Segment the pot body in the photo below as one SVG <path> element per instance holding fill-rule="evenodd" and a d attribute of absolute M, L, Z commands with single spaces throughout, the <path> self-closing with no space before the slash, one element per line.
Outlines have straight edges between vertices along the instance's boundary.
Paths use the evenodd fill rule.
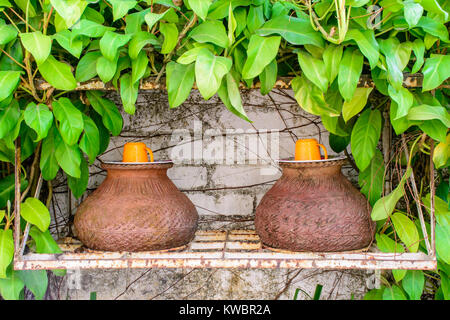
<path fill-rule="evenodd" d="M 172 167 L 172 163 L 132 164 L 119 164 L 102 164 L 103 168 L 107 170 L 107 177 L 103 182 L 77 209 L 74 222 L 78 238 L 89 248 L 96 250 L 113 251 L 142 251 L 161 250 L 183 246 L 193 239 L 198 224 L 198 214 L 194 206 L 187 196 L 180 192 L 167 175 L 167 169 Z"/>
<path fill-rule="evenodd" d="M 367 200 L 350 182 L 341 172 L 341 168 L 345 160 L 331 160 L 333 161 L 303 162 L 293 162 L 279 163 L 283 170 L 282 176 L 265 195 L 256 209 L 255 222 L 256 231 L 264 244 L 270 247 L 292 251 L 325 252 L 338 252 L 356 250 L 368 247 L 374 237 L 376 223 L 371 220 L 370 215 L 371 208 Z"/>

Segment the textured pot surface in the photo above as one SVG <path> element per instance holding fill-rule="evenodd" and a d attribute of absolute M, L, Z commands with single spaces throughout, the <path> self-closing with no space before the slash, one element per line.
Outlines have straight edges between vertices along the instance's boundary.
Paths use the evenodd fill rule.
<path fill-rule="evenodd" d="M 181 192 L 177 188 L 167 176 L 167 169 L 173 166 L 172 162 L 160 163 L 155 162 L 150 164 L 102 164 L 103 168 L 107 170 L 107 177 L 103 182 L 78 208 L 75 216 L 74 225 L 79 239 L 88 247 L 95 250 L 114 251 L 141 251 L 160 250 L 178 247 L 186 244 L 191 241 L 197 228 L 198 214 L 192 202 Z"/>
<path fill-rule="evenodd" d="M 376 223 L 371 220 L 370 215 L 371 208 L 367 200 L 350 182 L 341 172 L 341 168 L 346 160 L 335 160 L 323 161 L 309 162 L 280 162 L 283 172 L 282 176 L 265 195 L 256 209 L 255 224 L 256 230 L 264 244 L 270 247 L 292 251 L 335 252 L 356 250 L 368 247 L 374 237 Z"/>

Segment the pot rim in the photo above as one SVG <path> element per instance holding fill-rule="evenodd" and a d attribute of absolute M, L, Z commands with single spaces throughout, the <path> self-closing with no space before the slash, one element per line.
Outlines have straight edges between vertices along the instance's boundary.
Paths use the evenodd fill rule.
<path fill-rule="evenodd" d="M 291 160 L 291 158 L 287 159 L 280 159 L 276 160 L 277 162 L 282 163 L 312 163 L 321 163 L 332 162 L 337 161 L 346 160 L 348 159 L 344 156 L 331 156 L 331 157 L 327 159 L 315 160 Z"/>
<path fill-rule="evenodd" d="M 105 161 L 100 164 L 103 169 L 119 169 L 128 170 L 151 169 L 165 169 L 173 167 L 173 161 L 169 160 L 160 160 L 162 161 L 146 162 L 132 162 L 110 161 Z"/>
<path fill-rule="evenodd" d="M 317 160 L 301 160 L 281 159 L 277 160 L 277 161 L 281 167 L 292 168 L 301 168 L 312 167 L 310 168 L 318 167 L 341 166 L 348 161 L 346 157 L 342 156 L 332 157 L 327 159 Z"/>
<path fill-rule="evenodd" d="M 102 164 L 115 165 L 131 165 L 129 166 L 138 165 L 148 165 L 167 164 L 173 164 L 173 161 L 171 160 L 157 160 L 159 161 L 149 162 L 131 162 L 113 161 L 102 161 Z"/>

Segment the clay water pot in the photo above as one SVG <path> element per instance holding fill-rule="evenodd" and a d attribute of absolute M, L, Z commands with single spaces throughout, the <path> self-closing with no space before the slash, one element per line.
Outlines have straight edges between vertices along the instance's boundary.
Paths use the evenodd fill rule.
<path fill-rule="evenodd" d="M 255 223 L 256 231 L 264 245 L 273 248 L 291 251 L 326 252 L 337 252 L 359 250 L 369 246 L 374 236 L 376 223 L 371 220 L 370 214 L 371 209 L 367 200 L 350 182 L 341 172 L 342 165 L 347 161 L 344 157 L 326 160 L 312 161 L 298 161 L 280 160 L 279 164 L 283 170 L 282 176 L 264 196 L 256 210 Z"/>
<path fill-rule="evenodd" d="M 173 166 L 172 161 L 158 161 L 145 163 L 133 163 L 111 162 L 102 164 L 102 168 L 107 169 L 107 177 L 99 187 L 78 207 L 75 217 L 74 224 L 78 237 L 84 245 L 94 250 L 115 251 L 147 251 L 168 249 L 183 246 L 191 241 L 197 228 L 198 214 L 194 206 L 187 196 L 180 192 L 167 175 L 167 170 Z"/>

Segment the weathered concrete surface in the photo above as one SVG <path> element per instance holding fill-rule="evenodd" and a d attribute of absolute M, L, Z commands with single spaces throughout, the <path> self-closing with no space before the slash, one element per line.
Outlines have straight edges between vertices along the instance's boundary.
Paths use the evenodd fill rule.
<path fill-rule="evenodd" d="M 272 99 L 260 95 L 257 90 L 243 91 L 243 100 L 247 114 L 254 123 L 249 123 L 231 114 L 215 96 L 206 102 L 195 91 L 182 106 L 171 110 L 168 106 L 166 93 L 162 91 L 142 91 L 139 96 L 135 116 L 124 114 L 124 130 L 120 135 L 111 139 L 108 150 L 98 158 L 103 161 L 121 161 L 123 144 L 130 141 L 143 141 L 153 150 L 156 160 L 172 159 L 177 163 L 168 172 L 169 177 L 195 204 L 200 215 L 199 229 L 222 229 L 253 228 L 254 211 L 262 197 L 281 174 L 274 159 L 293 157 L 295 141 L 300 138 L 315 138 L 327 147 L 330 155 L 334 155 L 328 143 L 328 134 L 316 117 L 303 112 L 292 97 L 292 91 L 276 91 L 271 94 Z M 98 299 L 152 299 L 272 299 L 277 298 L 292 299 L 297 287 L 312 295 L 317 284 L 324 285 L 322 299 L 349 299 L 353 293 L 359 299 L 367 289 L 367 281 L 373 272 L 348 271 L 302 270 L 293 280 L 289 281 L 299 270 L 160 270 L 85 270 L 80 273 L 70 273 L 62 283 L 59 291 L 54 284 L 51 295 L 64 299 L 89 299 L 89 292 L 97 292 Z M 87 195 L 78 200 L 68 195 L 67 185 L 62 174 L 53 182 L 54 192 L 52 211 L 54 217 L 51 227 L 53 234 L 60 236 L 71 234 L 69 226 L 78 205 Z M 105 173 L 100 167 L 100 162 L 96 161 L 90 168 L 89 192 L 93 190 L 104 180 Z M 342 170 L 354 184 L 358 183 L 354 171 L 349 164 Z M 108 92 L 108 96 L 120 104 L 118 95 Z M 308 298 L 303 294 L 299 294 L 300 299 Z M 283 291 L 286 283 L 291 284 Z"/>
<path fill-rule="evenodd" d="M 371 286 L 374 276 L 364 271 L 347 270 L 341 271 L 304 269 L 300 270 L 279 270 L 217 269 L 161 269 L 133 270 L 85 270 L 77 271 L 71 270 L 61 282 L 61 286 L 52 292 L 52 299 L 89 299 L 91 292 L 97 292 L 97 299 L 140 299 L 144 300 L 159 299 L 169 300 L 176 299 L 208 300 L 215 299 L 258 299 L 262 300 L 281 299 L 292 300 L 295 295 L 295 291 L 300 288 L 297 299 L 310 299 L 314 294 L 315 289 L 318 284 L 323 285 L 321 299 L 356 299 L 362 299 L 367 285 Z"/>

